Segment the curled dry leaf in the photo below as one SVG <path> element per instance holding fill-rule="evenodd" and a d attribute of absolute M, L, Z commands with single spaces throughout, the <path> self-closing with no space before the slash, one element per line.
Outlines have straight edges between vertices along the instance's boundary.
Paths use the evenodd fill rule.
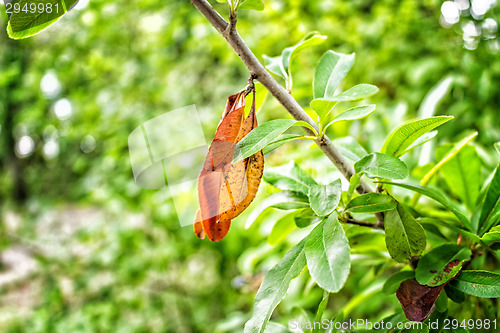
<path fill-rule="evenodd" d="M 441 291 L 445 285 L 443 284 L 436 287 L 431 287 L 419 284 L 415 279 L 410 279 L 403 281 L 397 290 L 396 294 L 398 299 L 401 304 L 406 317 L 412 321 L 423 321 L 429 314 L 433 305 L 437 299 Z"/>
<path fill-rule="evenodd" d="M 261 150 L 248 158 L 234 164 L 231 163 L 237 143 L 253 129 L 258 126 L 255 111 L 254 103 L 249 114 L 245 119 L 245 93 L 244 91 L 229 97 L 223 114 L 207 156 L 202 170 L 198 179 L 198 192 L 200 207 L 196 214 L 194 229 L 197 236 L 202 239 L 206 236 L 212 241 L 220 241 L 227 235 L 232 219 L 236 217 L 246 209 L 255 197 L 263 174 L 264 166 L 264 158 Z"/>

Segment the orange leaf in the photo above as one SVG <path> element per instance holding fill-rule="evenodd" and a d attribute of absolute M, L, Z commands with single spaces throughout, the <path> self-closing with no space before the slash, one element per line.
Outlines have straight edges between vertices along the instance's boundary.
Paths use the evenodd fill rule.
<path fill-rule="evenodd" d="M 255 114 L 255 108 L 253 104 L 248 118 L 244 118 L 245 101 L 244 97 L 245 92 L 229 96 L 221 121 L 218 126 L 216 133 L 198 180 L 198 190 L 200 209 L 196 216 L 194 230 L 198 237 L 203 238 L 205 234 L 211 241 L 221 241 L 229 231 L 231 220 L 243 212 L 250 204 L 255 197 L 262 177 L 264 166 L 264 159 L 261 151 L 238 163 L 231 164 L 236 144 L 254 128 L 258 126 Z"/>

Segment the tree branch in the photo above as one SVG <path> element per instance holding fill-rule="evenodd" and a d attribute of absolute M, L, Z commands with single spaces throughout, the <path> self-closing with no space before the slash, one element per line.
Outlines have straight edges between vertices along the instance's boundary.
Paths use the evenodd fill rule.
<path fill-rule="evenodd" d="M 258 60 L 239 35 L 234 26 L 235 18 L 232 19 L 233 24 L 229 25 L 223 17 L 209 4 L 207 0 L 190 0 L 193 4 L 207 19 L 227 41 L 241 59 L 248 69 L 251 75 L 265 86 L 268 90 L 278 101 L 296 120 L 305 121 L 318 131 L 317 125 L 298 103 L 269 73 Z M 348 161 L 336 148 L 326 135 L 316 141 L 318 146 L 340 171 L 348 181 L 355 172 L 352 166 Z M 357 188 L 358 193 L 364 193 L 373 192 L 369 185 L 363 182 Z M 309 135 L 315 135 L 310 129 L 304 128 Z"/>
<path fill-rule="evenodd" d="M 352 224 L 361 226 L 368 227 L 376 229 L 384 229 L 383 225 L 381 225 L 377 222 L 378 223 L 373 223 L 362 221 L 357 220 L 352 218 L 348 218 L 345 222 L 349 224 Z"/>

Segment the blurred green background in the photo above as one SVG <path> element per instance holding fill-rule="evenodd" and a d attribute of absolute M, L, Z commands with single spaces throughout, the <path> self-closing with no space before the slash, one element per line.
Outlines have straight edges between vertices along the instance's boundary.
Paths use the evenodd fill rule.
<path fill-rule="evenodd" d="M 169 190 L 143 190 L 134 182 L 128 151 L 128 135 L 143 122 L 174 109 L 195 104 L 200 114 L 207 141 L 211 141 L 227 97 L 245 87 L 249 73 L 228 45 L 187 0 L 149 0 L 125 1 L 84 0 L 47 31 L 23 41 L 8 40 L 5 30 L 7 17 L 3 7 L 0 11 L 0 226 L 0 328 L 1 332 L 242 332 L 242 324 L 248 319 L 256 292 L 263 275 L 301 237 L 300 230 L 275 247 L 266 243 L 270 222 L 275 221 L 280 212 L 267 212 L 249 229 L 243 228 L 249 211 L 235 220 L 228 236 L 220 244 L 197 239 L 190 227 L 180 228 Z M 312 98 L 312 79 L 317 61 L 326 49 L 356 54 L 356 64 L 343 84 L 372 83 L 382 90 L 370 100 L 378 105 L 374 115 L 363 121 L 335 126 L 328 131 L 332 139 L 352 135 L 369 151 L 378 150 L 387 134 L 404 120 L 436 114 L 454 115 L 456 119 L 439 130 L 438 143 L 454 142 L 476 129 L 480 133 L 475 143 L 482 153 L 486 166 L 498 163 L 491 156 L 493 142 L 500 141 L 499 98 L 500 67 L 496 1 L 382 0 L 267 0 L 265 12 L 239 11 L 239 32 L 261 61 L 264 54 L 275 56 L 313 30 L 329 37 L 325 43 L 303 52 L 294 63 L 294 97 L 306 108 Z M 360 256 L 354 258 L 351 276 L 342 292 L 331 297 L 326 314 L 333 315 L 347 304 L 352 318 L 380 319 L 399 308 L 395 296 L 373 297 L 377 286 L 387 278 L 376 274 L 386 259 Z M 318 178 L 333 179 L 339 175 L 318 150 L 305 143 L 287 145 L 266 156 L 266 167 L 277 166 L 293 159 Z M 300 318 L 303 310 L 313 313 L 323 293 L 302 275 L 294 284 L 284 303 L 277 308 L 274 319 L 286 324 L 285 318 Z M 259 113 L 259 122 L 289 116 L 269 95 Z M 433 153 L 422 151 L 409 162 L 414 168 L 434 159 Z M 264 184 L 251 210 L 271 191 Z M 220 12 L 227 16 L 226 5 L 213 3 Z"/>

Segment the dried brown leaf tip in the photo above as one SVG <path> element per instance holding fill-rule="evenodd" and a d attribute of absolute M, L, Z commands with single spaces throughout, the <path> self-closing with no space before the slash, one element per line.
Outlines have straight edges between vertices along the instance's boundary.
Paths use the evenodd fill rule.
<path fill-rule="evenodd" d="M 435 287 L 431 287 L 419 284 L 415 279 L 409 279 L 402 282 L 396 293 L 398 299 L 401 304 L 406 317 L 412 321 L 423 321 L 429 314 L 433 305 L 437 299 L 445 284 Z"/>
<path fill-rule="evenodd" d="M 197 236 L 202 239 L 206 236 L 212 241 L 220 241 L 226 236 L 230 228 L 231 220 L 243 212 L 250 204 L 255 197 L 262 178 L 264 167 L 264 159 L 262 151 L 234 164 L 231 163 L 237 143 L 253 129 L 258 126 L 255 111 L 255 104 L 252 105 L 249 115 L 245 118 L 245 91 L 229 97 L 224 111 L 208 153 L 202 170 L 198 179 L 198 192 L 200 208 L 196 214 L 194 229 Z"/>

